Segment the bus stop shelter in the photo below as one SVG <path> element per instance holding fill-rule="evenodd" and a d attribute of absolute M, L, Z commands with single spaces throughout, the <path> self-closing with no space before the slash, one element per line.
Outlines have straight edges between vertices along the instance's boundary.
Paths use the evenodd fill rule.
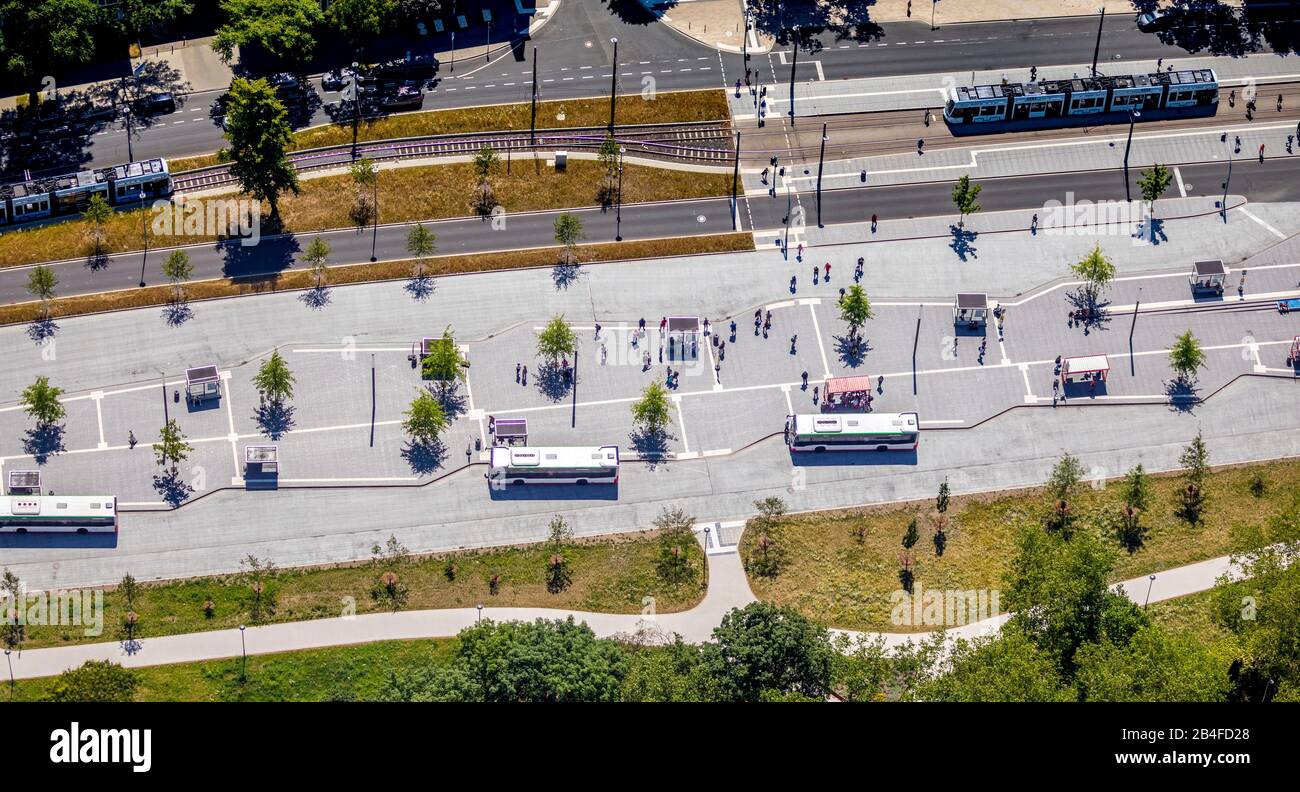
<path fill-rule="evenodd" d="M 698 347 L 700 338 L 701 324 L 699 317 L 669 317 L 667 327 L 667 352 L 669 361 L 693 361 L 698 359 Z"/>
<path fill-rule="evenodd" d="M 1295 368 L 1300 369 L 1300 336 L 1295 336 L 1290 348 L 1287 360 L 1287 364 Z"/>
<path fill-rule="evenodd" d="M 496 418 L 490 417 L 489 420 L 493 445 L 516 445 L 527 446 L 528 426 L 526 418 Z"/>
<path fill-rule="evenodd" d="M 873 381 L 870 376 L 856 376 L 832 378 L 827 379 L 825 385 L 825 398 L 823 404 L 823 409 L 834 410 L 869 411 L 871 408 Z"/>
<path fill-rule="evenodd" d="M 953 313 L 955 325 L 963 325 L 972 331 L 986 325 L 989 309 L 987 294 L 982 293 L 958 293 L 954 305 Z"/>
<path fill-rule="evenodd" d="M 274 489 L 278 488 L 278 477 L 279 473 L 277 445 L 251 445 L 245 447 L 244 472 L 245 490 Z"/>
<path fill-rule="evenodd" d="M 1222 295 L 1228 270 L 1221 260 L 1195 261 L 1189 281 L 1194 294 L 1209 294 Z"/>
<path fill-rule="evenodd" d="M 7 491 L 9 495 L 41 495 L 41 475 L 39 470 L 14 470 L 7 473 Z"/>
<path fill-rule="evenodd" d="M 1067 357 L 1062 362 L 1060 377 L 1062 388 L 1068 388 L 1072 385 L 1083 385 L 1092 391 L 1096 390 L 1099 383 L 1103 383 L 1107 380 L 1110 367 L 1107 355 L 1091 355 L 1089 356 Z"/>
<path fill-rule="evenodd" d="M 220 376 L 216 366 L 201 366 L 186 369 L 185 375 L 187 400 L 191 405 L 198 406 L 207 399 L 220 399 Z"/>

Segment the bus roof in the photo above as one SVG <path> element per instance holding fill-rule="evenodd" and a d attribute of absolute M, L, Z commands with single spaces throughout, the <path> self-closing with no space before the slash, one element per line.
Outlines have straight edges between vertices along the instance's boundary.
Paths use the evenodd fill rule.
<path fill-rule="evenodd" d="M 794 432 L 799 435 L 808 435 L 891 434 L 908 431 L 913 432 L 919 431 L 919 416 L 915 413 L 829 413 L 817 414 L 795 415 Z"/>
<path fill-rule="evenodd" d="M 616 467 L 618 463 L 618 446 L 586 447 L 539 447 L 517 446 L 495 446 L 491 449 L 490 462 L 492 468 L 513 467 L 559 468 L 599 468 Z"/>
<path fill-rule="evenodd" d="M 98 517 L 111 516 L 115 511 L 115 498 L 111 496 L 38 496 L 17 495 L 0 498 L 0 517 L 19 516 L 59 516 Z"/>

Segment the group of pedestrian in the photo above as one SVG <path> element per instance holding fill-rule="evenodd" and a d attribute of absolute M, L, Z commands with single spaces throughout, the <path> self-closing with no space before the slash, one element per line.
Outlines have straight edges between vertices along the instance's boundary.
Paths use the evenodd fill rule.
<path fill-rule="evenodd" d="M 527 364 L 517 363 L 516 366 L 516 383 L 527 387 L 528 371 Z"/>

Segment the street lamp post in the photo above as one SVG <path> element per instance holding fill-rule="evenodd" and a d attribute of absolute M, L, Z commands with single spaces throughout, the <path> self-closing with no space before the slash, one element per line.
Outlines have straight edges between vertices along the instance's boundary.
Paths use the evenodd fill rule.
<path fill-rule="evenodd" d="M 372 184 L 373 209 L 372 228 L 372 253 L 369 260 L 373 263 L 377 261 L 376 253 L 377 239 L 377 228 L 379 212 L 377 192 L 378 171 L 376 170 Z"/>
<path fill-rule="evenodd" d="M 7 648 L 4 651 L 8 665 L 10 680 L 10 697 L 12 701 L 16 687 L 16 683 L 12 668 L 11 649 Z"/>
<path fill-rule="evenodd" d="M 818 218 L 818 227 L 823 228 L 821 213 L 822 197 L 822 180 L 825 149 L 828 138 L 827 129 L 827 123 L 824 122 L 820 146 L 819 160 L 816 190 L 816 194 Z"/>
<path fill-rule="evenodd" d="M 535 143 L 535 130 L 536 110 L 537 88 L 537 49 L 533 46 L 532 52 L 533 56 L 532 71 L 531 106 L 530 123 L 530 146 Z"/>
<path fill-rule="evenodd" d="M 935 13 L 937 8 L 937 4 L 939 0 L 932 0 L 932 14 L 931 29 L 932 31 L 937 29 L 935 22 Z"/>
<path fill-rule="evenodd" d="M 610 40 L 613 46 L 613 61 L 611 73 L 610 110 L 609 133 L 613 134 L 615 123 L 616 99 L 617 72 L 618 66 L 618 38 L 612 36 Z"/>
<path fill-rule="evenodd" d="M 145 192 L 142 186 L 139 192 L 139 197 L 141 205 L 143 248 L 141 270 L 139 285 L 142 288 L 146 286 L 145 273 L 145 268 L 147 259 L 148 247 L 147 214 L 145 210 Z"/>
<path fill-rule="evenodd" d="M 741 134 L 738 128 L 736 132 L 734 165 L 733 166 L 732 203 L 733 225 L 733 230 L 739 230 L 738 197 L 738 174 L 740 154 L 740 142 Z"/>
<path fill-rule="evenodd" d="M 795 115 L 795 84 L 799 46 L 799 27 L 794 27 L 792 37 L 793 53 L 790 82 L 790 106 L 789 115 L 793 121 Z"/>
<path fill-rule="evenodd" d="M 477 612 L 476 619 L 476 624 L 481 621 L 481 616 L 483 608 L 483 604 L 481 602 L 476 605 Z"/>
<path fill-rule="evenodd" d="M 1228 153 L 1228 163 L 1227 174 L 1223 185 L 1224 191 L 1221 203 L 1221 214 L 1226 225 L 1227 222 L 1227 209 L 1226 202 L 1232 170 L 1233 156 L 1233 149 L 1230 143 L 1227 145 Z M 1226 144 L 1226 134 L 1224 140 Z"/>
<path fill-rule="evenodd" d="M 1149 602 L 1152 587 L 1156 578 L 1156 574 L 1151 574 L 1149 577 L 1149 586 L 1148 590 L 1144 604 L 1144 609 L 1146 609 Z"/>
<path fill-rule="evenodd" d="M 1131 190 L 1129 176 L 1129 156 L 1135 120 L 1141 116 L 1140 111 L 1129 109 L 1130 127 L 1128 133 L 1124 158 L 1124 176 L 1126 191 L 1126 201 L 1131 202 Z"/>
<path fill-rule="evenodd" d="M 618 180 L 616 206 L 616 241 L 622 241 L 621 232 L 621 214 L 622 190 L 623 162 L 626 150 L 625 146 L 620 146 L 618 152 L 617 176 Z"/>
<path fill-rule="evenodd" d="M 241 670 L 240 679 L 241 683 L 246 681 L 246 654 L 245 631 L 245 625 L 241 624 L 239 628 L 241 639 Z"/>

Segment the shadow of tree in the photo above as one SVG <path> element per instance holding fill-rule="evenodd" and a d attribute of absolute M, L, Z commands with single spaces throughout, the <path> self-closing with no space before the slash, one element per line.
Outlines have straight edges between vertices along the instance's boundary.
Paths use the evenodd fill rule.
<path fill-rule="evenodd" d="M 167 305 L 162 312 L 162 316 L 169 327 L 178 327 L 193 318 L 194 312 L 187 302 L 174 302 Z"/>
<path fill-rule="evenodd" d="M 315 310 L 320 310 L 327 306 L 331 301 L 331 293 L 328 287 L 321 286 L 314 287 L 302 293 L 298 298 L 307 306 Z"/>
<path fill-rule="evenodd" d="M 539 366 L 535 375 L 535 384 L 539 392 L 548 399 L 554 402 L 565 398 L 569 393 L 573 383 L 572 369 L 568 369 L 568 375 L 566 376 L 565 370 L 559 363 L 547 362 Z"/>
<path fill-rule="evenodd" d="M 60 327 L 50 318 L 33 321 L 27 328 L 27 334 L 32 341 L 39 344 L 54 337 Z"/>
<path fill-rule="evenodd" d="M 155 475 L 153 479 L 153 486 L 155 490 L 163 500 L 174 508 L 184 502 L 195 490 L 180 477 L 179 472 L 166 471 Z"/>
<path fill-rule="evenodd" d="M 665 430 L 654 432 L 641 428 L 636 428 L 629 435 L 629 442 L 638 455 L 642 457 L 651 470 L 660 464 L 668 463 L 669 441 L 675 437 Z"/>
<path fill-rule="evenodd" d="M 581 266 L 575 263 L 571 264 L 563 263 L 555 265 L 552 269 L 552 279 L 557 290 L 566 289 L 578 281 L 582 274 Z"/>
<path fill-rule="evenodd" d="M 272 402 L 267 402 L 258 407 L 255 413 L 255 419 L 260 431 L 271 439 L 277 440 L 292 429 L 295 424 L 294 418 L 295 408 L 291 406 Z"/>
<path fill-rule="evenodd" d="M 835 349 L 841 363 L 852 368 L 856 368 L 864 362 L 865 356 L 870 350 L 869 343 L 862 335 L 845 335 L 843 336 L 834 336 Z"/>
<path fill-rule="evenodd" d="M 459 382 L 451 382 L 437 382 L 429 384 L 427 388 L 439 403 L 448 419 L 454 419 L 465 413 L 468 409 L 468 396 L 460 391 Z"/>
<path fill-rule="evenodd" d="M 418 442 L 409 442 L 403 450 L 402 455 L 415 475 L 429 475 L 441 467 L 447 456 L 447 450 L 445 445 L 440 439 L 428 443 Z"/>
<path fill-rule="evenodd" d="M 676 0 L 658 0 L 652 9 L 639 0 L 601 0 L 607 7 L 610 13 L 618 17 L 622 22 L 632 25 L 648 25 L 658 21 L 664 12 L 676 6 Z"/>
<path fill-rule="evenodd" d="M 1088 293 L 1086 289 L 1082 288 L 1066 293 L 1067 302 L 1073 306 L 1067 326 L 1082 328 L 1086 336 L 1093 330 L 1107 330 L 1112 318 L 1107 309 L 1110 304 L 1110 300 L 1098 300 Z"/>
<path fill-rule="evenodd" d="M 110 260 L 106 252 L 102 251 L 94 251 L 88 254 L 86 258 L 86 267 L 93 272 L 101 271 L 107 268 Z"/>
<path fill-rule="evenodd" d="M 1193 53 L 1205 51 L 1217 55 L 1240 56 L 1257 51 L 1262 42 L 1279 54 L 1295 52 L 1300 38 L 1300 28 L 1296 22 L 1294 5 L 1274 0 L 1246 0 L 1239 9 L 1218 0 L 1175 0 L 1170 4 L 1164 4 L 1164 16 L 1161 20 L 1162 28 L 1152 33 L 1163 43 L 1181 48 Z M 1133 5 L 1138 12 L 1152 11 L 1160 4 L 1158 0 L 1134 0 Z"/>
<path fill-rule="evenodd" d="M 1171 412 L 1191 414 L 1199 403 L 1195 380 L 1174 378 L 1174 379 L 1166 381 L 1164 391 L 1169 400 Z"/>
<path fill-rule="evenodd" d="M 978 237 L 978 232 L 954 225 L 950 225 L 950 231 L 952 238 L 950 246 L 961 261 L 966 261 L 970 258 L 978 258 L 978 250 L 973 244 Z"/>
<path fill-rule="evenodd" d="M 45 424 L 27 430 L 23 445 L 25 453 L 32 456 L 38 466 L 46 463 L 51 455 L 57 454 L 66 450 L 64 444 L 64 427 L 56 424 Z"/>
<path fill-rule="evenodd" d="M 413 277 L 407 280 L 403 288 L 413 299 L 419 302 L 424 302 L 433 294 L 436 289 L 436 284 L 431 275 L 423 274 L 417 277 Z"/>

